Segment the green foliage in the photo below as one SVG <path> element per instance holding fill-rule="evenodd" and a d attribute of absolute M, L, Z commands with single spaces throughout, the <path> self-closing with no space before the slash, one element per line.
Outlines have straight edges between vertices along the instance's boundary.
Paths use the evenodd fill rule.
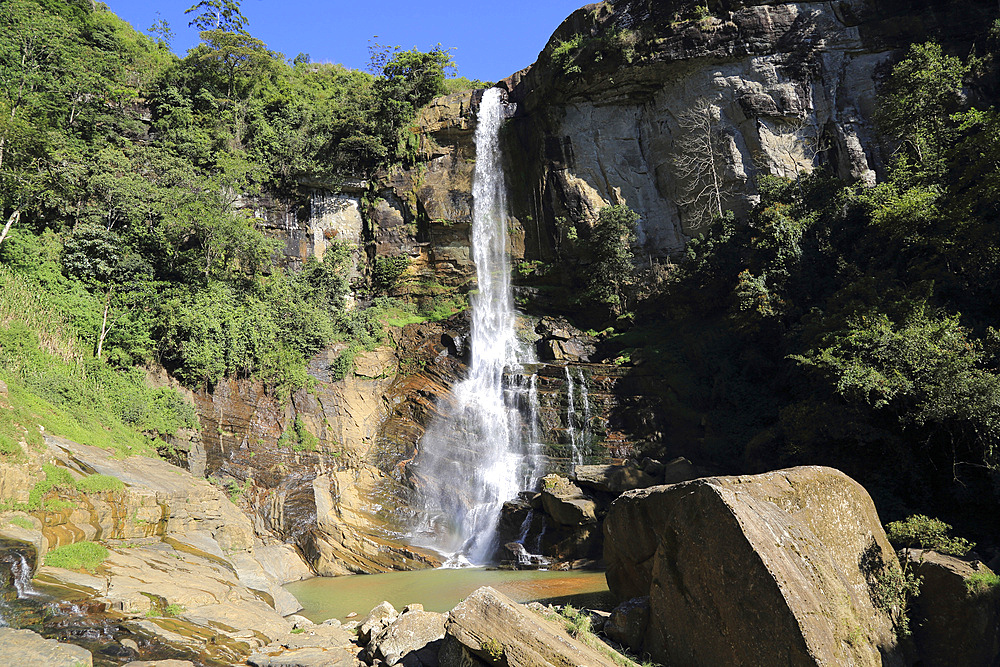
<path fill-rule="evenodd" d="M 163 611 L 163 615 L 167 617 L 176 617 L 185 612 L 187 610 L 183 605 L 175 603 L 171 603 L 166 606 Z"/>
<path fill-rule="evenodd" d="M 482 642 L 479 649 L 484 652 L 495 662 L 502 660 L 504 655 L 504 646 L 496 639 L 491 637 Z"/>
<path fill-rule="evenodd" d="M 82 478 L 75 483 L 76 489 L 83 493 L 98 493 L 115 492 L 123 490 L 125 487 L 123 482 L 116 477 L 100 474 L 93 474 Z"/>
<path fill-rule="evenodd" d="M 46 566 L 75 570 L 86 570 L 92 573 L 107 559 L 109 552 L 105 547 L 97 543 L 88 541 L 82 541 L 58 547 L 47 552 L 44 557 L 44 562 Z"/>
<path fill-rule="evenodd" d="M 889 541 L 898 549 L 931 549 L 948 555 L 963 556 L 973 548 L 974 544 L 963 538 L 953 538 L 948 535 L 951 526 L 938 519 L 932 518 L 922 515 L 913 515 L 901 521 L 897 521 L 887 524 L 886 531 Z"/>
<path fill-rule="evenodd" d="M 636 239 L 637 214 L 624 205 L 613 205 L 601 210 L 589 242 L 589 247 L 592 260 L 585 297 L 593 303 L 607 307 L 614 316 L 620 316 L 628 311 L 628 299 L 635 275 L 634 256 L 631 248 Z"/>
<path fill-rule="evenodd" d="M 592 620 L 589 614 L 576 609 L 571 605 L 567 605 L 561 610 L 561 614 L 565 620 L 565 628 L 568 633 L 575 638 L 580 639 L 592 634 Z"/>
<path fill-rule="evenodd" d="M 34 530 L 35 528 L 34 524 L 26 518 L 21 516 L 14 516 L 8 518 L 8 523 L 17 527 L 27 530 Z"/>
<path fill-rule="evenodd" d="M 967 592 L 970 597 L 981 597 L 994 596 L 1000 588 L 1000 576 L 988 570 L 984 570 L 973 573 L 965 579 L 965 583 Z"/>
<path fill-rule="evenodd" d="M 394 287 L 397 281 L 403 274 L 409 266 L 410 260 L 408 256 L 404 255 L 396 255 L 387 257 L 379 256 L 375 260 L 372 272 L 372 284 L 375 289 L 381 291 L 388 291 Z"/>
<path fill-rule="evenodd" d="M 583 43 L 584 39 L 583 35 L 578 33 L 574 35 L 569 39 L 565 41 L 557 43 L 550 55 L 552 62 L 564 76 L 569 77 L 580 75 L 582 72 L 580 65 L 573 62 Z"/>

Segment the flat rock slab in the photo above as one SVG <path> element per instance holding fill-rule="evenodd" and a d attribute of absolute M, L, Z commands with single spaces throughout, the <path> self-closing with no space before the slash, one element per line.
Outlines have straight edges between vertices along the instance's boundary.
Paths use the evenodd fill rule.
<path fill-rule="evenodd" d="M 9 628 L 0 628 L 0 664 L 17 665 L 26 667 L 36 665 L 48 667 L 92 667 L 93 663 L 92 653 L 81 647 L 44 638 L 31 630 L 20 630 Z"/>
<path fill-rule="evenodd" d="M 608 587 L 620 600 L 649 595 L 649 619 L 642 646 L 633 648 L 648 653 L 654 661 L 674 665 L 856 665 L 900 664 L 891 617 L 873 607 L 869 578 L 899 567 L 869 496 L 860 485 L 833 468 L 807 466 L 752 476 L 704 478 L 684 483 L 626 492 L 613 503 L 604 524 Z"/>
<path fill-rule="evenodd" d="M 356 657 L 353 652 L 343 648 L 302 648 L 277 652 L 260 652 L 252 654 L 246 663 L 252 667 L 357 667 L 363 664 Z"/>
<path fill-rule="evenodd" d="M 591 667 L 613 667 L 617 664 L 604 655 L 568 635 L 560 623 L 549 620 L 517 603 L 490 587 L 482 587 L 473 593 L 450 612 L 446 628 L 448 634 L 456 639 L 469 651 L 487 664 L 501 664 L 507 667 L 573 667 L 579 665 Z"/>
<path fill-rule="evenodd" d="M 445 614 L 415 610 L 400 615 L 394 622 L 371 639 L 368 651 L 374 656 L 391 664 L 411 653 L 416 653 L 428 645 L 444 638 L 446 618 Z"/>

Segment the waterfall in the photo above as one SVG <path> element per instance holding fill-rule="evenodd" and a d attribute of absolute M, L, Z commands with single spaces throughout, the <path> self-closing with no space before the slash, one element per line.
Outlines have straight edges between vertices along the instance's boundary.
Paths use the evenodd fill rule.
<path fill-rule="evenodd" d="M 25 555 L 20 552 L 15 552 L 10 567 L 14 585 L 19 599 L 38 595 L 38 593 L 33 587 L 31 583 L 32 569 Z"/>
<path fill-rule="evenodd" d="M 566 422 L 567 428 L 567 434 L 570 442 L 571 452 L 571 464 L 578 465 L 582 463 L 582 457 L 577 446 L 576 431 L 574 422 L 576 417 L 574 399 L 574 381 L 568 365 L 565 367 L 567 406 Z"/>
<path fill-rule="evenodd" d="M 420 444 L 414 466 L 415 485 L 423 501 L 423 523 L 414 539 L 449 555 L 453 563 L 488 561 L 493 552 L 500 506 L 537 480 L 537 458 L 533 442 L 534 427 L 521 410 L 537 394 L 533 382 L 525 383 L 521 364 L 532 361 L 531 352 L 517 341 L 508 252 L 508 216 L 499 132 L 508 110 L 504 92 L 495 88 L 486 91 L 481 102 L 475 136 L 476 160 L 473 184 L 472 252 L 477 274 L 478 290 L 472 297 L 469 377 L 455 385 L 450 403 L 442 406 L 441 416 L 430 425 Z"/>

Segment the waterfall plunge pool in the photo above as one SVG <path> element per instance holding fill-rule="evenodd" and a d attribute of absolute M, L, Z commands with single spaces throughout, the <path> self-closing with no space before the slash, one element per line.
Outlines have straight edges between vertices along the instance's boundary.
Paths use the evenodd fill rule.
<path fill-rule="evenodd" d="M 305 608 L 298 613 L 315 622 L 336 618 L 344 622 L 353 611 L 361 618 L 382 601 L 388 601 L 398 610 L 411 603 L 421 603 L 427 611 L 447 612 L 481 586 L 491 586 L 516 601 L 522 603 L 537 600 L 544 603 L 571 604 L 575 606 L 611 610 L 611 598 L 603 572 L 585 571 L 494 570 L 479 568 L 435 569 L 367 575 L 352 575 L 336 577 L 317 577 L 288 584 L 284 588 L 294 595 Z"/>

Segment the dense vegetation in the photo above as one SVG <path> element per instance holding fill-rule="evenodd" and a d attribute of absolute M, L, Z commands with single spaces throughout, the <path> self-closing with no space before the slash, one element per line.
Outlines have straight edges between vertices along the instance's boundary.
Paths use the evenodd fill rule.
<path fill-rule="evenodd" d="M 344 366 L 358 348 L 378 343 L 383 327 L 370 309 L 345 310 L 355 249 L 341 244 L 294 272 L 276 265 L 278 248 L 262 234 L 245 200 L 262 193 L 302 196 L 313 186 L 329 186 L 411 159 L 413 136 L 408 127 L 418 109 L 439 93 L 480 83 L 445 77 L 453 66 L 449 53 L 438 46 L 426 52 L 373 45 L 371 73 L 312 61 L 302 53 L 290 62 L 250 34 L 237 2 L 201 2 L 189 13 L 202 41 L 182 59 L 169 52 L 170 28 L 163 21 L 149 30 L 155 38 L 138 34 L 104 7 L 85 0 L 5 0 L 0 6 L 0 216 L 0 372 L 12 386 L 84 421 L 93 405 L 109 412 L 96 419 L 107 429 L 116 423 L 162 434 L 192 422 L 170 391 L 146 389 L 139 366 L 157 361 L 188 387 L 210 386 L 226 376 L 258 377 L 277 394 L 307 385 L 304 360 L 334 340 L 350 342 Z M 10 448 L 16 429 L 0 437 L 0 448 Z"/>
<path fill-rule="evenodd" d="M 1000 468 L 1000 228 L 1000 112 L 985 101 L 994 85 L 992 57 L 961 59 L 930 43 L 913 46 L 883 87 L 878 124 L 887 154 L 892 156 L 886 177 L 875 187 L 840 182 L 821 171 L 791 181 L 765 177 L 758 185 L 762 200 L 745 221 L 725 215 L 708 235 L 691 240 L 686 257 L 635 311 L 636 328 L 613 339 L 612 355 L 621 349 L 654 365 L 677 391 L 682 403 L 708 416 L 704 453 L 745 471 L 807 463 L 835 465 L 865 483 L 888 520 L 916 511 L 946 517 L 965 533 L 979 537 L 990 528 L 971 518 L 976 507 L 996 507 L 995 475 Z M 981 91 L 974 105 L 964 91 Z"/>

